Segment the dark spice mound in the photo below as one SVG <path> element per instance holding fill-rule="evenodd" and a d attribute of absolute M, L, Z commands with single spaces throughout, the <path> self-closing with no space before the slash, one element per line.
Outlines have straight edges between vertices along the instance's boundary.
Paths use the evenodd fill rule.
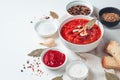
<path fill-rule="evenodd" d="M 76 5 L 78 6 L 73 6 L 67 10 L 69 14 L 74 15 L 86 15 L 90 14 L 91 11 L 90 8 L 86 7 L 88 6 Z"/>

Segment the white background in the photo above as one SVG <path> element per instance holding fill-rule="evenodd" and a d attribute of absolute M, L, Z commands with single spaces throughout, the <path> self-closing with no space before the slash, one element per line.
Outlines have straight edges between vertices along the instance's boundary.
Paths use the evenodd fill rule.
<path fill-rule="evenodd" d="M 70 0 L 0 0 L 0 80 L 24 80 L 29 79 L 28 76 L 23 76 L 21 72 L 20 74 L 20 69 L 22 65 L 26 60 L 27 58 L 27 54 L 31 51 L 37 48 L 38 48 L 42 47 L 38 44 L 40 42 L 40 38 L 39 37 L 36 33 L 34 29 L 34 24 L 32 24 L 29 22 L 35 18 L 33 17 L 40 17 L 44 15 L 48 15 L 49 11 L 53 10 L 54 11 L 58 13 L 61 18 L 66 12 L 65 10 L 66 4 L 70 2 Z M 96 8 L 100 9 L 107 6 L 112 6 L 120 9 L 120 0 L 90 0 L 92 3 Z M 120 29 L 109 29 L 105 27 L 105 37 L 109 40 L 111 39 L 120 42 L 120 38 L 119 37 L 120 33 Z M 37 80 L 41 80 L 43 79 L 39 79 Z M 119 26 L 120 28 L 120 25 L 118 25 Z"/>

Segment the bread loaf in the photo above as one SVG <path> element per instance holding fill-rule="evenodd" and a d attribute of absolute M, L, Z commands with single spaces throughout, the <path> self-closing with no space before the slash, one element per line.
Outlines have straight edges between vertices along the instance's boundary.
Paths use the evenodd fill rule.
<path fill-rule="evenodd" d="M 110 41 L 107 47 L 106 48 L 106 52 L 113 56 L 114 58 L 117 62 L 118 63 L 120 64 L 120 43 L 119 43 L 115 41 Z"/>
<path fill-rule="evenodd" d="M 120 64 L 118 64 L 116 60 L 115 61 L 114 57 L 108 56 L 104 56 L 102 59 L 102 65 L 104 68 L 111 69 L 120 69 Z"/>

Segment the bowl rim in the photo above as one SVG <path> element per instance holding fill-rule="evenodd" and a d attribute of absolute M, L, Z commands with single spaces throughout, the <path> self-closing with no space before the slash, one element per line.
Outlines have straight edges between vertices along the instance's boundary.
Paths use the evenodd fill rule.
<path fill-rule="evenodd" d="M 67 7 L 75 2 L 78 2 L 79 4 L 83 4 L 86 6 L 91 10 L 89 14 L 84 16 L 86 16 L 92 15 L 93 12 L 94 10 L 94 7 L 93 7 L 92 3 L 86 0 L 86 1 L 85 0 L 75 0 L 75 1 L 72 1 L 68 3 L 68 4 L 66 5 L 66 10 L 68 14 L 72 15 L 72 16 L 76 16 L 76 15 L 73 15 L 69 13 L 68 11 L 67 11 L 69 8 Z M 90 8 L 89 6 L 91 6 Z M 88 4 L 86 5 L 86 4 Z M 88 5 L 90 5 L 88 6 Z"/>
<path fill-rule="evenodd" d="M 99 23 L 96 25 L 99 25 L 101 31 L 101 35 L 99 39 L 91 43 L 85 44 L 76 44 L 68 41 L 63 38 L 60 32 L 62 27 L 63 27 L 63 25 L 70 21 L 74 19 L 87 19 L 85 18 L 93 19 L 93 17 L 81 15 L 76 15 L 78 16 L 72 16 L 64 20 L 61 24 L 58 30 L 59 37 L 66 42 L 72 45 L 81 46 L 85 46 L 93 44 L 102 39 L 104 33 L 104 29 L 102 23 L 101 22 L 97 20 L 96 22 Z"/>
<path fill-rule="evenodd" d="M 64 66 L 67 62 L 68 58 L 66 54 L 60 49 L 53 47 L 52 48 L 48 48 L 44 50 L 41 54 L 41 61 L 44 66 L 49 69 L 55 70 L 60 68 Z M 50 50 L 55 50 L 59 51 L 63 54 L 65 55 L 65 60 L 63 64 L 59 66 L 55 67 L 51 67 L 45 64 L 43 60 L 43 58 L 47 51 L 49 51 Z"/>
<path fill-rule="evenodd" d="M 114 9 L 119 11 L 120 13 L 120 10 L 118 8 L 114 7 L 106 7 L 102 8 L 100 11 L 99 9 L 99 13 L 104 10 L 107 9 Z"/>

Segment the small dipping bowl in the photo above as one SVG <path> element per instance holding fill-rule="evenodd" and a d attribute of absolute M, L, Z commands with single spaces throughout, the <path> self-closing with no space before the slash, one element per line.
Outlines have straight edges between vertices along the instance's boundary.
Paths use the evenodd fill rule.
<path fill-rule="evenodd" d="M 108 7 L 101 9 L 99 12 L 99 18 L 101 22 L 101 23 L 110 28 L 115 26 L 119 24 L 120 20 L 120 10 L 116 8 L 112 7 Z M 119 20 L 112 22 L 105 21 L 102 16 L 104 13 L 114 13 L 118 15 L 119 15 Z"/>
<path fill-rule="evenodd" d="M 50 48 L 45 50 L 44 50 L 41 55 L 41 60 L 44 66 L 49 69 L 54 70 L 61 69 L 59 68 L 64 68 L 67 61 L 67 57 L 65 53 L 59 49 L 55 48 Z"/>
<path fill-rule="evenodd" d="M 45 19 L 38 21 L 35 25 L 35 29 L 39 36 L 45 37 L 49 37 L 53 35 L 57 32 L 58 26 L 58 22 L 54 19 Z"/>
<path fill-rule="evenodd" d="M 89 71 L 89 70 L 86 64 L 80 61 L 72 61 L 67 65 L 66 70 L 66 72 L 69 77 L 73 80 L 85 80 L 87 78 Z"/>
<path fill-rule="evenodd" d="M 89 1 L 85 0 L 76 0 L 74 1 L 73 1 L 67 4 L 66 9 L 66 10 L 68 13 L 69 14 L 75 16 L 76 15 L 82 15 L 89 16 L 93 13 L 93 9 L 94 9 L 92 5 Z M 88 11 L 87 8 L 91 11 L 87 14 L 83 14 L 85 13 L 89 12 Z M 70 13 L 68 10 L 71 8 Z M 82 8 L 79 7 L 82 6 Z M 84 7 L 83 8 L 83 6 L 84 6 Z M 73 8 L 74 8 L 74 9 L 73 10 Z M 80 13 L 81 14 L 79 14 L 79 13 Z"/>

